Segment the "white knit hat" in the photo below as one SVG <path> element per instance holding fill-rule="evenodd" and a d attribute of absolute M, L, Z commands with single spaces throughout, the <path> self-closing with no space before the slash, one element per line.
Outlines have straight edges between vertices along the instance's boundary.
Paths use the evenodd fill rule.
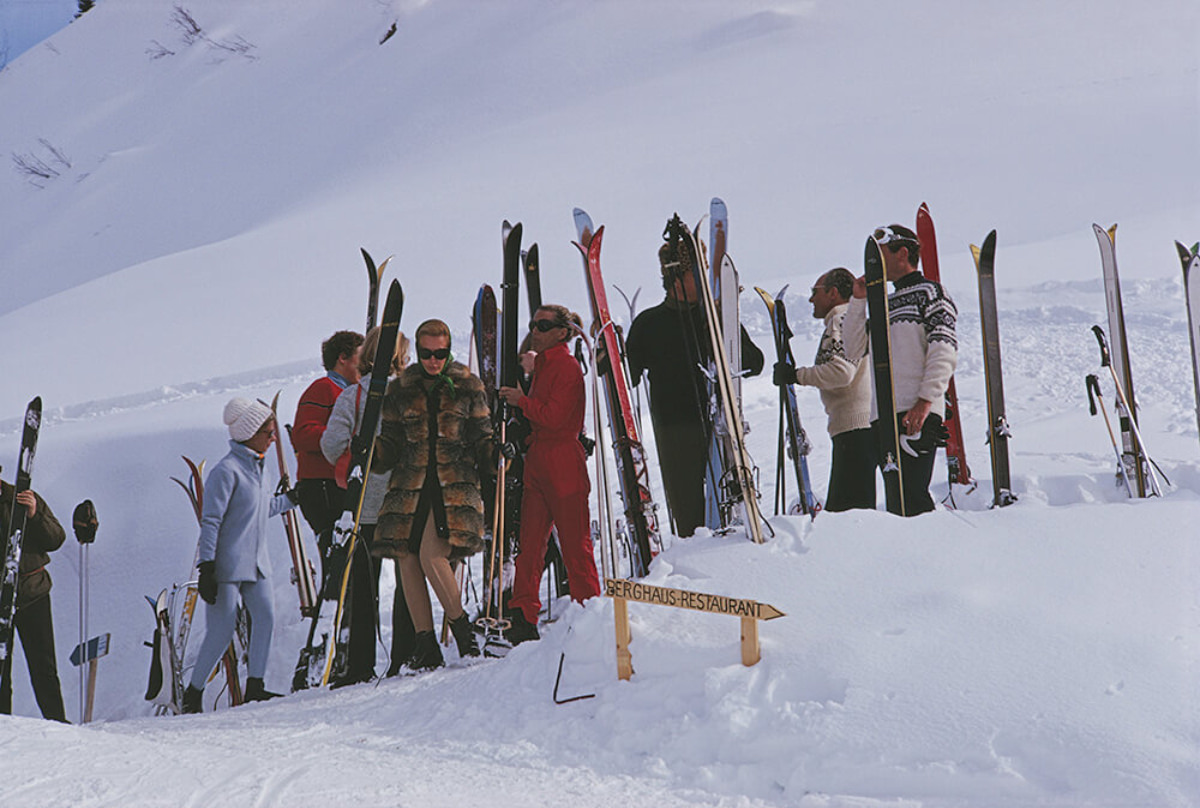
<path fill-rule="evenodd" d="M 223 416 L 224 422 L 228 427 L 231 438 L 236 441 L 243 442 L 253 437 L 259 429 L 273 414 L 270 407 L 258 401 L 253 401 L 239 397 L 235 397 L 226 404 Z"/>

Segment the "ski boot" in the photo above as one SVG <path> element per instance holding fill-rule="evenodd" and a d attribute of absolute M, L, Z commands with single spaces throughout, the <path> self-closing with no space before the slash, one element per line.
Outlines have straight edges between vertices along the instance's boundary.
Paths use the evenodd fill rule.
<path fill-rule="evenodd" d="M 203 690 L 190 685 L 184 690 L 181 708 L 183 714 L 198 714 L 203 712 L 202 700 L 203 694 Z"/>
<path fill-rule="evenodd" d="M 258 702 L 281 697 L 283 695 L 265 690 L 263 678 L 252 677 L 248 677 L 243 702 Z"/>
<path fill-rule="evenodd" d="M 430 671 L 444 666 L 444 659 L 435 635 L 433 631 L 421 631 L 416 633 L 415 642 L 415 649 L 412 655 L 407 661 L 406 666 L 414 672 Z"/>
<path fill-rule="evenodd" d="M 518 609 L 514 609 L 511 616 L 511 625 L 504 633 L 505 638 L 514 646 L 530 640 L 540 640 L 540 635 L 536 624 L 531 624 L 525 617 L 523 612 Z"/>
<path fill-rule="evenodd" d="M 480 656 L 480 651 L 475 640 L 474 629 L 465 612 L 457 618 L 449 622 L 450 629 L 454 637 L 460 658 L 475 657 Z"/>

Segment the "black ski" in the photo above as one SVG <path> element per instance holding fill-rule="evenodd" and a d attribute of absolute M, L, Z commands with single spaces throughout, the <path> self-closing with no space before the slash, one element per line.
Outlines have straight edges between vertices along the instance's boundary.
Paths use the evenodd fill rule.
<path fill-rule="evenodd" d="M 883 260 L 879 245 L 873 237 L 868 237 L 865 248 L 864 271 L 867 290 L 868 326 L 874 377 L 874 387 L 878 414 L 880 467 L 886 481 L 889 475 L 894 475 L 901 515 L 907 516 L 900 459 L 900 444 L 891 363 L 888 298 Z"/>
<path fill-rule="evenodd" d="M 378 301 L 382 277 L 392 256 L 388 257 L 377 267 L 372 257 L 364 248 L 360 248 L 367 270 L 369 285 L 366 326 L 367 332 L 376 325 Z"/>
<path fill-rule="evenodd" d="M 19 567 L 22 550 L 22 543 L 28 511 L 15 500 L 17 495 L 30 489 L 32 468 L 42 416 L 42 404 L 40 396 L 34 398 L 26 408 L 9 522 L 5 527 L 2 577 L 0 581 L 0 669 L 10 668 L 15 628 L 16 599 L 19 582 Z"/>
<path fill-rule="evenodd" d="M 792 462 L 799 493 L 800 512 L 814 518 L 821 507 L 813 492 L 806 458 L 811 453 L 811 444 L 800 418 L 794 386 L 790 384 L 780 386 L 780 413 L 781 419 L 779 439 L 780 452 L 777 462 L 776 485 L 776 515 L 787 512 L 784 460 L 785 454 Z M 755 287 L 767 308 L 772 328 L 777 360 L 794 366 L 795 362 L 790 345 L 790 340 L 793 334 L 787 321 L 786 308 L 784 301 L 786 286 L 773 298 L 763 289 Z"/>
<path fill-rule="evenodd" d="M 353 524 L 348 537 L 345 565 L 342 571 L 335 616 L 326 642 L 320 684 L 328 684 L 335 668 L 340 675 L 346 663 L 344 659 L 348 649 L 349 623 L 342 619 L 346 610 L 351 568 L 354 560 L 366 483 L 369 478 L 376 443 L 375 437 L 380 419 L 403 308 L 404 296 L 399 280 L 392 280 L 386 300 L 379 341 L 358 434 L 369 438 L 365 454 L 357 453 L 353 455 L 347 476 L 348 482 L 347 491 L 357 495 L 353 515 Z M 311 639 L 305 650 L 311 655 Z M 327 592 L 331 587 L 323 586 L 323 591 Z M 314 629 L 318 621 L 314 618 Z"/>
<path fill-rule="evenodd" d="M 982 247 L 971 246 L 978 277 L 988 420 L 988 441 L 990 450 L 993 482 L 993 508 L 1009 505 L 1017 499 L 1011 488 L 1008 447 L 1008 440 L 1011 435 L 1006 416 L 1003 388 L 994 271 L 996 231 L 992 230 L 984 240 Z"/>

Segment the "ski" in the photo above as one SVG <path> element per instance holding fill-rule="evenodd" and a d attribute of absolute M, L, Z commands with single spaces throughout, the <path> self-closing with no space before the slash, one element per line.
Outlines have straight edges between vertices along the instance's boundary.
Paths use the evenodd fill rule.
<path fill-rule="evenodd" d="M 1136 435 L 1137 419 L 1137 400 L 1134 393 L 1115 250 L 1116 223 L 1106 230 L 1098 224 L 1092 225 L 1100 250 L 1105 292 L 1108 323 L 1108 334 L 1114 372 L 1124 396 L 1118 398 L 1118 411 L 1125 461 L 1135 482 L 1138 497 L 1146 497 L 1146 468 L 1135 459 L 1141 454 Z"/>
<path fill-rule="evenodd" d="M 306 547 L 301 532 L 296 508 L 285 511 L 281 516 L 284 526 L 293 566 L 291 573 L 292 582 L 297 586 L 301 616 L 307 618 L 314 616 L 319 598 L 315 578 L 315 570 L 308 556 Z M 280 480 L 276 493 L 284 493 L 291 488 L 290 476 L 281 440 L 274 440 Z M 271 403 L 272 412 L 276 414 L 279 395 L 278 391 Z"/>
<path fill-rule="evenodd" d="M 787 508 L 784 483 L 785 479 L 783 455 L 791 460 L 799 493 L 800 512 L 814 519 L 821 506 L 813 494 L 807 459 L 812 447 L 799 415 L 796 392 L 792 383 L 780 387 L 781 427 L 779 441 L 783 451 L 778 461 L 776 479 L 777 483 L 776 514 L 784 512 Z M 795 362 L 789 342 L 793 334 L 788 323 L 784 299 L 786 286 L 773 297 L 759 286 L 754 289 L 760 295 L 768 311 L 778 361 L 794 366 Z"/>
<path fill-rule="evenodd" d="M 729 227 L 728 210 L 723 200 L 714 197 L 710 202 L 709 227 L 709 274 L 710 288 L 719 327 L 720 340 L 724 345 L 726 359 L 729 363 L 731 380 L 738 411 L 741 412 L 741 338 L 739 296 L 740 287 L 736 269 L 727 251 Z M 723 420 L 718 416 L 713 419 L 715 427 L 712 431 L 706 485 L 707 496 L 706 523 L 711 529 L 718 530 L 726 525 L 721 513 L 721 479 L 724 471 L 734 466 L 735 460 L 731 447 L 732 439 Z"/>
<path fill-rule="evenodd" d="M 367 269 L 369 288 L 367 309 L 366 330 L 370 331 L 376 324 L 378 301 L 382 277 L 392 256 L 390 256 L 377 266 L 371 256 L 365 248 L 359 248 Z"/>
<path fill-rule="evenodd" d="M 894 394 L 891 361 L 889 306 L 883 260 L 878 242 L 872 237 L 868 237 L 865 248 L 864 267 L 868 313 L 868 324 L 870 351 L 873 367 L 875 395 L 878 415 L 880 468 L 886 482 L 888 475 L 894 475 L 895 485 L 899 495 L 900 515 L 907 516 L 900 458 L 900 447 L 897 414 Z"/>
<path fill-rule="evenodd" d="M 726 435 L 725 456 L 731 458 L 731 463 L 723 470 L 719 486 L 722 523 L 726 527 L 734 521 L 733 509 L 740 508 L 744 525 L 750 539 L 756 543 L 763 543 L 762 518 L 759 508 L 755 467 L 746 447 L 745 431 L 727 352 L 722 337 L 719 318 L 709 279 L 709 272 L 699 236 L 699 226 L 690 233 L 676 215 L 668 225 L 671 238 L 690 238 L 697 258 L 696 276 L 699 297 L 703 306 L 709 341 L 710 370 L 718 402 L 713 432 Z"/>
<path fill-rule="evenodd" d="M 946 456 L 948 475 L 948 488 L 952 502 L 952 486 L 956 483 L 969 487 L 969 492 L 974 490 L 976 483 L 972 476 L 967 462 L 955 382 L 953 375 L 949 381 L 945 395 L 946 407 L 943 423 L 947 430 Z M 922 202 L 917 212 L 916 229 L 920 246 L 920 263 L 925 277 L 936 282 L 941 282 L 935 228 L 927 204 Z"/>
<path fill-rule="evenodd" d="M 349 638 L 349 623 L 343 619 L 346 611 L 350 577 L 362 514 L 366 483 L 370 476 L 376 442 L 375 437 L 380 419 L 403 308 L 404 295 L 399 280 L 392 280 L 385 303 L 380 335 L 358 435 L 370 436 L 365 456 L 352 456 L 350 468 L 347 475 L 349 491 L 357 493 L 352 526 L 349 533 L 345 565 L 342 571 L 331 634 L 325 644 L 325 658 L 320 682 L 322 686 L 327 685 L 336 666 L 339 673 L 344 666 Z"/>
<path fill-rule="evenodd" d="M 1200 289 L 1200 244 L 1189 248 L 1177 241 L 1176 246 L 1182 264 L 1184 293 L 1187 308 L 1196 406 L 1197 424 L 1200 429 L 1200 352 Z"/>
<path fill-rule="evenodd" d="M 993 482 L 993 507 L 1002 507 L 1010 504 L 1018 499 L 1011 489 L 1008 447 L 1008 440 L 1011 435 L 1006 416 L 1003 388 L 994 270 L 996 231 L 992 230 L 983 241 L 982 247 L 970 246 L 978 276 L 987 408 L 988 412 L 988 441 L 990 450 Z"/>
<path fill-rule="evenodd" d="M 1093 325 L 1092 330 L 1097 341 L 1101 355 L 1101 366 L 1108 368 L 1114 383 L 1119 410 L 1132 411 L 1134 407 L 1122 385 L 1105 333 L 1099 325 Z M 1133 459 L 1138 467 L 1145 468 L 1148 486 L 1147 493 L 1156 496 L 1163 496 L 1158 474 L 1162 473 L 1148 453 L 1135 419 L 1130 425 L 1138 452 Z"/>
<path fill-rule="evenodd" d="M 646 455 L 634 414 L 621 339 L 610 312 L 600 262 L 604 227 L 596 229 L 587 213 L 577 207 L 573 212 L 577 237 L 575 244 L 582 256 L 593 321 L 592 333 L 606 360 L 593 367 L 603 382 L 613 448 L 616 456 L 626 526 L 635 551 L 632 558 L 632 577 L 642 577 L 648 572 L 651 561 L 662 549 L 656 509 L 652 496 Z"/>
<path fill-rule="evenodd" d="M 521 253 L 524 284 L 526 290 L 530 320 L 543 303 L 539 267 L 539 246 L 535 243 Z M 561 551 L 557 528 L 552 526 L 545 559 L 547 571 L 553 586 L 555 598 L 569 595 L 569 586 L 565 564 Z"/>
<path fill-rule="evenodd" d="M 505 220 L 502 224 L 503 271 L 501 289 L 498 355 L 489 392 L 495 404 L 492 410 L 494 434 L 502 447 L 513 447 L 512 457 L 507 457 L 508 448 L 498 456 L 492 505 L 492 532 L 490 544 L 485 544 L 484 579 L 484 602 L 482 613 L 475 622 L 484 635 L 483 651 L 486 656 L 503 656 L 512 647 L 502 633 L 511 625 L 505 615 L 505 592 L 512 585 L 505 571 L 514 567 L 518 539 L 522 486 L 522 469 L 519 449 L 522 445 L 525 426 L 519 413 L 496 394 L 499 387 L 519 387 L 518 338 L 519 291 L 522 261 L 521 244 L 523 226 L 519 222 L 514 225 Z M 485 325 L 484 332 L 489 330 L 494 344 L 496 330 Z"/>
<path fill-rule="evenodd" d="M 529 308 L 529 312 L 531 320 L 537 308 L 541 306 L 543 301 L 541 289 L 539 255 L 538 245 L 534 242 L 527 251 L 521 250 L 523 273 Z"/>
<path fill-rule="evenodd" d="M 30 489 L 33 462 L 42 419 L 42 402 L 40 396 L 30 401 L 25 413 L 11 508 L 8 524 L 4 528 L 3 568 L 0 572 L 0 655 L 0 668 L 11 668 L 11 658 L 16 627 L 15 622 L 17 593 L 20 577 L 19 568 L 22 551 L 22 543 L 28 511 L 15 500 L 17 495 Z"/>

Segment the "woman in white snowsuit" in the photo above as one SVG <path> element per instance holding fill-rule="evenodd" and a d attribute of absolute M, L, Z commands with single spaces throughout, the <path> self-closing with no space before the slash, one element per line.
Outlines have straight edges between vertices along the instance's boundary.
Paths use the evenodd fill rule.
<path fill-rule="evenodd" d="M 264 403 L 235 397 L 225 406 L 224 419 L 230 433 L 230 450 L 208 475 L 205 486 L 199 545 L 199 594 L 206 603 L 206 631 L 182 705 L 183 713 L 201 713 L 203 687 L 233 636 L 239 597 L 249 611 L 251 624 L 246 701 L 259 701 L 279 695 L 266 692 L 263 682 L 273 628 L 274 613 L 271 589 L 271 568 L 266 543 L 267 521 L 296 505 L 294 490 L 273 497 L 264 486 L 263 471 L 265 452 L 275 440 L 275 421 L 271 408 Z"/>

